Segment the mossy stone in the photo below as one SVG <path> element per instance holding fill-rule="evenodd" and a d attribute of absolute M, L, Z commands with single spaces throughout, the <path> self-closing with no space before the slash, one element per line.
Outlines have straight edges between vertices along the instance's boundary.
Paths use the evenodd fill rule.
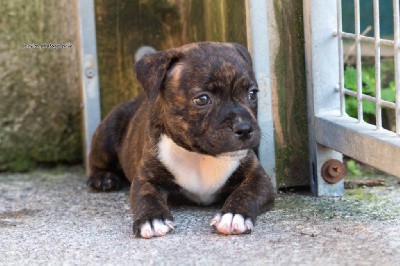
<path fill-rule="evenodd" d="M 29 1 L 18 0 L 14 1 L 4 1 L 0 10 L 1 23 L 0 40 L 1 53 L 0 54 L 0 102 L 0 171 L 25 171 L 40 163 L 77 162 L 82 161 L 80 93 L 78 47 L 76 32 L 76 6 L 65 0 L 55 1 L 45 1 L 37 0 Z M 44 44 L 70 44 L 70 48 L 61 49 L 47 48 L 39 48 Z"/>

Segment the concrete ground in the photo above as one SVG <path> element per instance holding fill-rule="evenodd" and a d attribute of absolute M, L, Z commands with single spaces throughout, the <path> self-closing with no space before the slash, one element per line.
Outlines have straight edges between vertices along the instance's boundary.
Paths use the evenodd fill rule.
<path fill-rule="evenodd" d="M 91 265 L 101 264 L 132 265 L 156 265 L 160 264 L 177 265 L 240 265 L 400 265 L 400 190 L 397 179 L 387 178 L 385 187 L 363 188 L 348 190 L 343 198 L 317 198 L 297 193 L 280 193 L 275 208 L 260 217 L 252 234 L 240 236 L 223 236 L 213 233 L 209 226 L 210 220 L 218 210 L 216 208 L 196 207 L 176 207 L 173 211 L 176 229 L 173 233 L 164 237 L 147 240 L 134 238 L 131 233 L 132 217 L 129 210 L 128 190 L 114 193 L 93 193 L 86 188 L 83 169 L 79 167 L 71 167 L 48 170 L 39 170 L 24 174 L 0 174 L 0 265 L 58 265 L 62 264 Z"/>

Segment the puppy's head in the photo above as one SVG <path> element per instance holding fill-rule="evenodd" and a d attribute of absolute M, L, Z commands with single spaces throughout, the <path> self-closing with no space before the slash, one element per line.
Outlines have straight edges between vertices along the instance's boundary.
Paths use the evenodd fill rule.
<path fill-rule="evenodd" d="M 238 44 L 232 43 L 217 43 L 205 42 L 192 44 L 147 55 L 141 60 L 135 64 L 135 73 L 153 107 L 152 111 L 157 112 L 163 132 L 179 145 L 188 150 L 215 156 L 223 153 L 256 148 L 260 140 L 260 130 L 256 120 L 257 110 L 257 86 L 252 68 L 251 58 L 246 48 Z"/>

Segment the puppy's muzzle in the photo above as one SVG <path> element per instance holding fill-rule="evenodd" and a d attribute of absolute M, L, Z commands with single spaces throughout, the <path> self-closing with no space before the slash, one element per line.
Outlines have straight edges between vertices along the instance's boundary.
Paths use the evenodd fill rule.
<path fill-rule="evenodd" d="M 251 123 L 247 121 L 243 121 L 242 119 L 236 119 L 236 121 L 234 123 L 232 128 L 237 138 L 243 141 L 250 139 L 253 132 L 253 128 Z"/>

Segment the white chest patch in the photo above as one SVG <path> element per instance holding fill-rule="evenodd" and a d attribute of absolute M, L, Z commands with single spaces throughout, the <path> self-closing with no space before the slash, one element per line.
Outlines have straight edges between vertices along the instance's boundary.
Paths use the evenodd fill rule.
<path fill-rule="evenodd" d="M 191 152 L 179 146 L 171 139 L 165 135 L 162 135 L 158 144 L 158 158 L 164 165 L 175 177 L 175 182 L 185 190 L 185 194 L 191 199 L 199 203 L 210 204 L 214 201 L 216 192 L 224 185 L 227 180 L 240 165 L 240 160 L 247 156 L 248 150 L 242 150 L 230 153 L 225 153 L 215 157 L 194 152 Z"/>

